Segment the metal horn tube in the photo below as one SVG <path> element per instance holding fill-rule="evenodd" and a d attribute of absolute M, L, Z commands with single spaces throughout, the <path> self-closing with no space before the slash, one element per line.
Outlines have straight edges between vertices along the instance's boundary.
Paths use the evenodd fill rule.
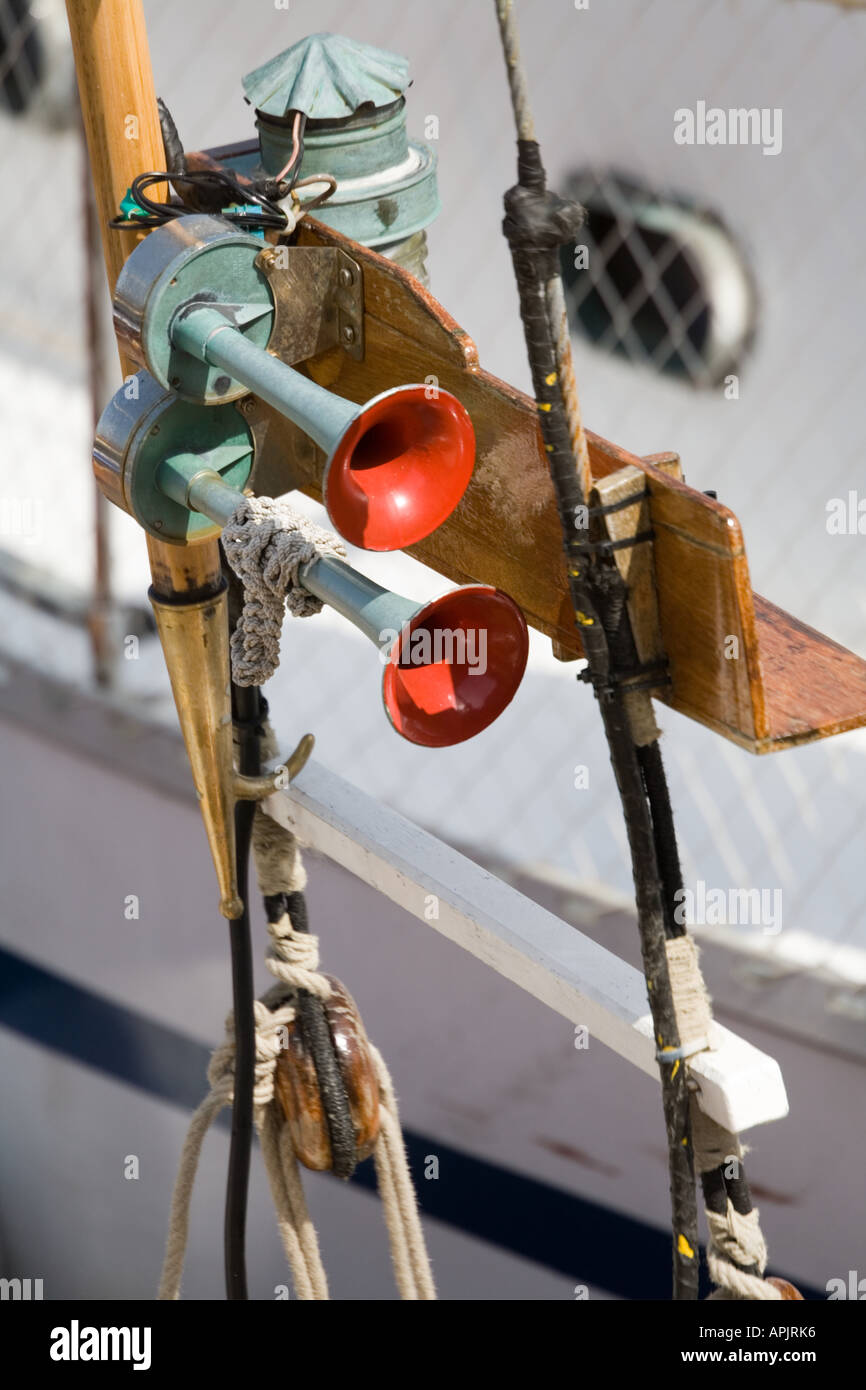
<path fill-rule="evenodd" d="M 483 731 L 508 706 L 520 683 L 528 655 L 528 638 L 525 620 L 517 605 L 502 592 L 485 585 L 464 586 L 428 603 L 416 603 L 383 587 L 335 557 L 326 554 L 301 566 L 297 578 L 304 589 L 337 611 L 378 647 L 385 663 L 382 685 L 383 705 L 394 730 L 409 741 L 429 748 L 451 746 Z M 219 525 L 224 525 L 244 497 L 199 457 L 184 453 L 163 459 L 155 481 L 175 502 L 201 512 Z"/>
<path fill-rule="evenodd" d="M 197 302 L 176 311 L 168 330 L 173 347 L 211 368 L 226 373 L 222 383 L 228 391 L 231 381 L 241 382 L 306 433 L 327 454 L 322 483 L 323 499 L 336 530 L 353 544 L 372 550 L 401 549 L 423 538 L 449 517 L 466 490 L 474 467 L 475 438 L 471 420 L 463 405 L 447 391 L 420 385 L 395 386 L 359 406 L 327 390 L 254 343 L 219 308 Z"/>
<path fill-rule="evenodd" d="M 209 365 L 220 367 L 281 413 L 286 414 L 330 456 L 351 423 L 361 412 L 362 408 L 327 390 L 251 342 L 218 309 L 197 305 L 177 314 L 171 324 L 170 335 L 174 345 Z"/>
<path fill-rule="evenodd" d="M 202 465 L 200 457 L 193 454 L 178 454 L 165 458 L 157 471 L 156 482 L 158 489 L 174 501 L 207 517 L 221 528 L 225 527 L 236 509 L 244 500 L 244 494 L 229 484 L 213 469 Z"/>
<path fill-rule="evenodd" d="M 381 646 L 383 632 L 400 630 L 422 605 L 387 590 L 347 564 L 331 556 L 323 556 L 301 567 L 298 578 L 304 588 L 346 618 L 374 643 Z M 157 474 L 157 485 L 173 500 L 206 516 L 223 528 L 244 498 L 243 494 L 228 484 L 212 469 L 202 468 L 196 455 L 180 454 L 165 458 Z"/>
<path fill-rule="evenodd" d="M 331 556 L 323 556 L 301 567 L 298 578 L 305 589 L 338 612 L 374 643 L 381 648 L 385 631 L 400 632 L 422 605 L 384 588 L 347 564 Z"/>
<path fill-rule="evenodd" d="M 118 280 L 114 301 L 115 327 L 132 354 L 166 390 L 171 388 L 184 403 L 222 410 L 249 390 L 297 426 L 326 454 L 322 478 L 323 501 L 334 526 L 352 544 L 375 551 L 403 550 L 428 536 L 449 518 L 469 487 L 475 460 L 475 437 L 471 419 L 463 403 L 433 380 L 391 387 L 361 405 L 334 394 L 279 358 L 281 335 L 275 332 L 275 314 L 304 317 L 306 295 L 279 306 L 261 263 L 262 242 L 214 218 L 191 213 L 153 231 L 130 256 Z"/>

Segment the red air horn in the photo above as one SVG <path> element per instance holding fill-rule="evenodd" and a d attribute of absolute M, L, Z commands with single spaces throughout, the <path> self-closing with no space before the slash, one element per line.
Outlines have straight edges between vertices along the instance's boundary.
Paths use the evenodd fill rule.
<path fill-rule="evenodd" d="M 458 505 L 472 475 L 475 451 L 474 431 L 467 411 L 452 394 L 417 385 L 394 388 L 374 398 L 361 407 L 352 407 L 341 398 L 332 396 L 328 416 L 318 415 L 322 430 L 328 418 L 352 412 L 348 427 L 336 422 L 337 442 L 332 444 L 323 479 L 323 500 L 336 530 L 354 545 L 373 551 L 390 551 L 410 546 L 438 529 Z M 330 441 L 317 440 L 325 449 Z"/>
<path fill-rule="evenodd" d="M 399 550 L 416 543 L 440 527 L 459 503 L 472 476 L 476 441 L 468 412 L 453 395 L 435 386 L 399 385 L 360 405 L 333 394 L 268 351 L 277 309 L 267 280 L 258 268 L 262 242 L 216 218 L 196 214 L 178 218 L 149 234 L 131 254 L 118 277 L 114 301 L 115 327 L 124 348 L 162 385 L 185 400 L 218 408 L 250 391 L 292 421 L 325 452 L 324 502 L 335 527 L 348 542 L 371 551 Z"/>
<path fill-rule="evenodd" d="M 522 612 L 509 596 L 493 587 L 477 585 L 463 587 L 423 605 L 385 589 L 336 558 L 322 557 L 301 568 L 299 578 L 303 587 L 342 614 L 377 645 L 387 663 L 382 684 L 383 703 L 394 729 L 410 742 L 429 748 L 450 746 L 465 741 L 486 729 L 510 703 L 520 684 L 528 658 L 528 632 Z"/>
<path fill-rule="evenodd" d="M 528 657 L 528 634 L 523 614 L 511 598 L 491 586 L 469 585 L 422 605 L 385 589 L 341 561 L 325 555 L 301 567 L 298 578 L 303 587 L 346 617 L 378 646 L 386 664 L 382 689 L 384 705 L 394 729 L 410 742 L 433 748 L 460 743 L 487 728 L 509 704 L 520 683 Z M 132 403 L 123 387 L 100 417 L 94 449 L 94 467 L 104 493 L 139 520 L 151 535 L 181 543 L 224 528 L 243 500 L 252 459 L 252 445 L 241 417 L 229 405 L 200 410 L 163 391 L 146 373 L 138 374 Z M 353 406 L 354 422 L 345 427 L 332 457 L 331 473 L 345 482 L 336 490 L 341 499 L 352 495 L 351 472 L 363 475 L 366 456 L 371 453 L 383 470 L 416 478 L 415 453 L 431 447 L 444 418 L 441 396 L 434 417 L 412 438 L 419 422 L 409 417 L 428 409 L 423 386 L 384 393 L 362 412 Z M 189 437 L 198 441 L 195 453 L 184 446 Z M 453 401 L 458 430 L 462 408 Z M 322 391 L 334 407 L 340 399 Z M 383 512 L 387 501 L 387 485 L 383 485 Z"/>

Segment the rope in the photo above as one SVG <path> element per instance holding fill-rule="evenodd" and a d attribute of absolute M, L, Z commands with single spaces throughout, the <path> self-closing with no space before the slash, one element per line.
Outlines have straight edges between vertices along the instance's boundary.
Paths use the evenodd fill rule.
<path fill-rule="evenodd" d="M 710 1002 L 698 961 L 697 948 L 693 938 L 685 934 L 666 941 L 666 952 L 681 1049 L 687 1055 L 708 1048 L 712 1021 Z"/>
<path fill-rule="evenodd" d="M 549 190 L 529 111 L 526 80 L 521 66 L 511 0 L 495 0 L 518 134 L 518 183 L 505 193 L 503 231 L 510 246 L 541 431 L 560 518 L 571 600 L 599 706 L 622 803 L 634 879 L 642 958 L 656 1038 L 664 1049 L 677 1049 L 679 1041 L 665 951 L 670 912 L 658 857 L 658 829 L 642 772 L 640 750 L 652 744 L 655 728 L 651 708 L 633 691 L 627 701 L 617 674 L 635 667 L 636 655 L 626 606 L 627 588 L 610 553 L 584 551 L 585 530 L 575 525 L 578 513 L 591 502 L 592 482 L 586 438 L 580 416 L 559 269 L 560 248 L 575 238 L 584 220 L 584 209 Z M 660 1064 L 670 1178 L 675 1299 L 698 1298 L 698 1227 L 692 1148 L 689 1139 L 689 1097 L 686 1069 Z"/>
<path fill-rule="evenodd" d="M 324 1007 L 326 979 L 318 975 L 319 986 L 305 989 L 303 976 L 287 974 L 280 962 L 307 967 L 304 942 L 311 941 L 306 903 L 303 891 L 306 876 L 294 836 L 270 818 L 259 808 L 254 823 L 254 854 L 272 946 L 269 968 L 290 987 L 297 987 L 296 1000 L 299 1024 L 313 1061 L 331 1153 L 331 1171 L 341 1179 L 349 1179 L 357 1166 L 358 1156 L 355 1127 L 350 1103 Z"/>
<path fill-rule="evenodd" d="M 513 107 L 519 138 L 523 140 L 535 140 L 535 129 L 529 99 L 527 82 L 521 59 L 517 28 L 512 12 L 512 0 L 495 0 Z"/>
<path fill-rule="evenodd" d="M 715 1300 L 777 1300 L 783 1295 L 762 1277 L 767 1264 L 767 1247 L 760 1227 L 758 1210 L 752 1206 L 742 1162 L 744 1151 L 740 1139 L 703 1112 L 693 1095 L 691 1105 L 691 1131 L 695 1168 L 702 1180 L 709 1237 L 707 1260 L 710 1278 L 717 1287 L 709 1297 Z M 686 933 L 666 942 L 670 976 L 683 1058 L 710 1048 L 713 1023 L 711 1003 L 700 967 L 697 945 Z"/>
<path fill-rule="evenodd" d="M 252 846 L 260 892 L 264 898 L 303 891 L 306 886 L 306 874 L 294 835 L 264 813 L 261 806 L 257 804 L 252 833 Z M 269 753 L 264 745 L 262 751 L 265 761 L 276 756 L 276 746 L 271 744 L 274 753 Z"/>
<path fill-rule="evenodd" d="M 662 734 L 655 719 L 652 701 L 647 690 L 631 691 L 625 688 L 623 696 L 633 742 L 639 748 L 655 745 Z"/>
<path fill-rule="evenodd" d="M 327 1298 L 327 1284 L 293 1151 L 276 1143 L 273 1128 L 275 1114 L 273 1076 L 286 1026 L 294 1017 L 294 1010 L 289 1004 L 271 1011 L 263 1001 L 255 1001 L 256 1049 L 254 1100 L 254 1121 L 261 1140 L 264 1161 L 277 1213 L 279 1230 L 299 1298 Z M 226 1021 L 226 1040 L 213 1054 L 207 1073 L 211 1090 L 193 1115 L 183 1149 L 172 1199 L 168 1235 L 157 1299 L 161 1301 L 179 1300 L 188 1236 L 190 1202 L 204 1138 L 221 1108 L 232 1103 L 234 1080 L 234 1019 L 230 1013 Z"/>
<path fill-rule="evenodd" d="M 701 1176 L 706 1202 L 705 1211 L 709 1235 L 707 1262 L 711 1280 L 718 1287 L 708 1296 L 713 1300 L 771 1301 L 783 1298 L 780 1289 L 763 1278 L 767 1262 L 767 1247 L 760 1227 L 758 1210 L 752 1206 L 742 1162 L 744 1151 L 738 1137 L 703 1113 L 694 1102 L 692 1118 L 692 1129 L 696 1167 Z"/>
<path fill-rule="evenodd" d="M 395 1280 L 402 1300 L 431 1300 L 437 1298 L 404 1145 L 393 1084 L 381 1053 L 370 1043 L 370 1051 L 376 1071 L 380 1098 L 379 1132 L 373 1156 L 391 1249 Z M 306 885 L 306 874 L 294 834 L 270 818 L 259 805 L 253 831 L 253 846 L 259 886 L 266 899 L 284 894 L 291 904 Z M 318 937 L 294 930 L 289 912 L 268 924 L 273 953 L 266 961 L 267 967 L 280 982 L 295 988 L 305 988 L 325 999 L 331 991 L 327 981 L 322 975 L 310 975 L 318 963 Z M 304 952 L 305 942 L 313 947 L 307 956 Z"/>
<path fill-rule="evenodd" d="M 312 934 L 295 932 L 290 917 L 287 912 L 277 922 L 268 922 L 268 930 L 271 940 L 271 952 L 266 959 L 266 967 L 282 984 L 294 990 L 303 990 L 325 1001 L 331 996 L 331 989 L 328 980 L 318 972 L 319 950 L 318 937 Z"/>
<path fill-rule="evenodd" d="M 381 1054 L 371 1045 L 371 1053 L 376 1070 L 380 1097 L 380 1129 L 374 1154 L 379 1189 L 390 1241 L 395 1278 L 402 1300 L 435 1300 L 437 1296 L 408 1164 L 393 1084 Z"/>
<path fill-rule="evenodd" d="M 327 1279 L 321 1261 L 316 1231 L 307 1207 L 297 1160 L 292 1146 L 287 1124 L 279 1119 L 275 1106 L 271 1105 L 265 1113 L 259 1131 L 262 1152 L 277 1217 L 278 1230 L 292 1273 L 296 1293 L 300 1301 L 323 1301 L 329 1298 Z"/>
<path fill-rule="evenodd" d="M 545 290 L 548 318 L 555 330 L 555 350 L 559 385 L 573 453 L 584 496 L 588 496 L 591 484 L 591 471 L 588 447 L 579 401 L 571 348 L 570 329 L 561 276 L 557 273 L 546 283 Z"/>
<path fill-rule="evenodd" d="M 328 1300 L 329 1293 L 315 1229 L 308 1209 L 288 1123 L 274 1094 L 274 1072 L 288 1025 L 297 1018 L 305 993 L 317 1004 L 331 996 L 330 983 L 319 971 L 318 937 L 294 928 L 288 910 L 268 924 L 271 946 L 265 965 L 279 983 L 261 1000 L 255 1001 L 256 1047 L 254 1090 L 254 1117 L 283 1247 L 299 1301 Z M 397 1288 L 402 1300 L 436 1300 L 436 1292 L 402 1134 L 393 1084 L 380 1051 L 370 1045 L 379 1091 L 379 1131 L 373 1155 Z M 171 1203 L 168 1235 L 158 1293 L 159 1300 L 179 1300 L 188 1236 L 191 1198 L 204 1139 L 220 1110 L 232 1103 L 234 1083 L 234 1018 L 227 1016 L 225 1042 L 214 1052 L 208 1070 L 209 1093 L 194 1113 L 184 1143 Z M 258 809 L 253 832 L 258 878 L 278 896 L 299 897 L 306 878 L 294 836 Z"/>
<path fill-rule="evenodd" d="M 560 247 L 575 238 L 583 220 L 583 209 L 549 191 L 530 110 L 527 84 L 520 57 L 513 0 L 495 0 L 518 137 L 518 184 L 506 192 L 503 231 L 510 245 L 541 428 L 562 527 L 571 598 L 589 667 L 585 674 L 598 699 L 623 808 L 633 868 L 644 971 L 657 1042 L 668 1143 L 674 1247 L 674 1298 L 697 1298 L 697 1207 L 694 1188 L 695 1166 L 702 1177 L 710 1236 L 708 1262 L 718 1298 L 777 1298 L 780 1293 L 761 1279 L 767 1252 L 742 1167 L 742 1151 L 736 1136 L 726 1135 L 727 1152 L 736 1154 L 736 1177 L 712 1160 L 705 1124 L 689 1092 L 687 1057 L 707 1047 L 713 1020 L 694 945 L 674 916 L 676 893 L 682 882 L 673 816 L 650 693 L 659 678 L 632 679 L 642 674 L 626 606 L 628 589 L 611 556 L 618 543 L 579 535 L 574 523 L 578 510 L 591 501 L 592 481 L 589 454 L 579 406 L 559 263 Z M 598 517 L 610 508 L 590 506 L 590 515 Z"/>
<path fill-rule="evenodd" d="M 244 594 L 243 608 L 231 637 L 232 680 L 239 686 L 262 685 L 279 666 L 279 645 L 285 609 L 298 618 L 320 613 L 323 603 L 300 585 L 299 571 L 302 566 L 325 555 L 345 557 L 345 548 L 333 534 L 314 524 L 283 499 L 247 497 L 238 506 L 222 532 L 222 545 L 229 564 L 242 582 Z"/>

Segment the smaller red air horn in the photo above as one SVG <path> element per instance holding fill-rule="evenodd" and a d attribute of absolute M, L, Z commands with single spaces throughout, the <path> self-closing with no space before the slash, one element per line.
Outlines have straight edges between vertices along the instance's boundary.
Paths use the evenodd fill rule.
<path fill-rule="evenodd" d="M 408 741 L 429 748 L 455 745 L 485 730 L 513 699 L 522 679 L 528 656 L 528 634 L 523 614 L 511 598 L 495 588 L 481 585 L 465 586 L 423 605 L 384 589 L 339 560 L 324 556 L 301 569 L 299 576 L 302 586 L 342 614 L 379 647 L 386 662 L 382 690 L 384 707 L 395 730 Z"/>

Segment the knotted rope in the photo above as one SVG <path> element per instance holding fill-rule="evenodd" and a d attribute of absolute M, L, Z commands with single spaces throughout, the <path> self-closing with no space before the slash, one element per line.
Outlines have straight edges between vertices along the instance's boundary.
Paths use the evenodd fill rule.
<path fill-rule="evenodd" d="M 782 1297 L 779 1289 L 762 1278 L 767 1262 L 767 1248 L 760 1228 L 758 1210 L 752 1207 L 742 1167 L 744 1149 L 738 1137 L 703 1113 L 693 1096 L 691 1102 L 691 1128 L 695 1167 L 702 1180 L 709 1237 L 707 1260 L 711 1280 L 717 1287 L 709 1298 L 717 1300 L 776 1300 Z M 668 965 L 684 1064 L 686 1059 L 711 1046 L 713 1025 L 711 1003 L 699 964 L 697 948 L 693 938 L 686 934 L 666 941 Z"/>
<path fill-rule="evenodd" d="M 238 506 L 221 534 L 225 556 L 244 587 L 243 609 L 231 637 L 232 680 L 239 686 L 259 686 L 272 676 L 279 664 L 279 645 L 285 609 L 298 618 L 320 613 L 323 603 L 300 585 L 299 571 L 302 566 L 326 555 L 345 558 L 346 550 L 336 536 L 311 522 L 284 499 L 246 497 Z"/>
<path fill-rule="evenodd" d="M 290 1143 L 286 1143 L 274 1100 L 274 1070 L 288 1024 L 294 1019 L 294 1007 L 284 1004 L 272 1011 L 263 1000 L 255 1001 L 256 1043 L 254 1118 L 276 1212 L 279 1232 L 299 1300 L 328 1299 L 327 1279 L 321 1262 L 315 1230 L 306 1203 L 296 1158 Z M 220 1110 L 233 1102 L 235 1048 L 233 1015 L 228 1014 L 225 1042 L 214 1052 L 208 1069 L 209 1093 L 193 1115 L 185 1141 L 172 1198 L 168 1237 L 158 1293 L 158 1300 L 179 1300 L 188 1236 L 190 1202 L 204 1138 Z"/>
<path fill-rule="evenodd" d="M 298 1299 L 305 1301 L 330 1298 L 316 1233 L 307 1205 L 289 1128 L 274 1091 L 274 1073 L 288 1027 L 297 1013 L 291 997 L 300 989 L 326 1000 L 332 992 L 328 980 L 318 972 L 319 956 L 318 937 L 294 930 L 287 912 L 277 922 L 269 922 L 270 950 L 265 965 L 279 983 L 255 1004 L 256 1042 L 254 1117 L 276 1213 L 279 1232 Z M 435 1300 L 436 1293 L 405 1150 L 394 1087 L 381 1054 L 370 1046 L 379 1088 L 379 1129 L 374 1158 L 398 1292 L 403 1300 Z M 235 1054 L 233 1016 L 227 1016 L 225 1041 L 213 1054 L 208 1070 L 209 1092 L 192 1117 L 182 1153 L 172 1199 L 168 1236 L 158 1294 L 160 1300 L 178 1300 L 188 1239 L 190 1202 L 204 1138 L 221 1108 L 232 1103 Z M 305 875 L 294 836 L 257 810 L 253 839 L 260 884 L 295 892 L 304 885 Z"/>
<path fill-rule="evenodd" d="M 380 1099 L 380 1129 L 374 1152 L 374 1158 L 380 1195 L 382 1199 L 397 1287 L 402 1300 L 435 1300 L 437 1296 L 405 1150 L 394 1089 L 385 1062 L 378 1050 L 371 1045 L 371 1052 L 376 1070 Z"/>
<path fill-rule="evenodd" d="M 707 1255 L 709 1274 L 716 1288 L 709 1298 L 717 1300 L 779 1300 L 782 1296 L 779 1289 L 762 1277 L 767 1263 L 767 1248 L 759 1223 L 759 1211 L 755 1208 L 739 1211 L 726 1190 L 723 1205 L 716 1211 L 707 1203 L 705 1210 L 710 1240 Z M 729 1171 L 735 1184 L 745 1151 L 738 1137 L 713 1120 L 692 1104 L 692 1132 L 697 1170 L 700 1175 Z"/>
<path fill-rule="evenodd" d="M 406 1155 L 396 1097 L 388 1069 L 378 1049 L 369 1044 L 376 1073 L 380 1098 L 379 1133 L 373 1155 L 391 1249 L 395 1280 L 402 1300 L 435 1300 L 436 1292 Z M 294 834 L 271 818 L 258 806 L 253 827 L 253 851 L 259 888 L 266 900 L 283 893 L 290 906 L 306 885 L 306 873 Z M 318 937 L 294 931 L 288 913 L 269 925 L 272 951 L 265 963 L 272 974 L 284 984 L 305 988 L 326 999 L 331 989 L 322 975 L 313 975 L 314 984 L 302 983 L 300 970 L 308 966 L 314 972 L 318 963 Z M 265 754 L 273 752 L 273 733 L 267 726 L 262 748 Z M 302 942 L 314 944 L 314 951 L 307 959 L 298 952 Z"/>

